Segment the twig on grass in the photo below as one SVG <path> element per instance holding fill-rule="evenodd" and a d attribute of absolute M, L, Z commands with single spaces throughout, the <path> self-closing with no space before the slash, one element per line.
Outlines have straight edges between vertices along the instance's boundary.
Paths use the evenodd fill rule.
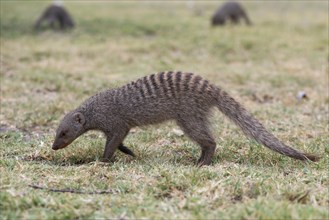
<path fill-rule="evenodd" d="M 116 193 L 115 190 L 96 191 L 90 191 L 92 192 L 78 190 L 70 189 L 61 189 L 49 188 L 36 185 L 29 184 L 28 186 L 33 188 L 36 189 L 40 189 L 55 192 L 67 193 L 84 194 L 114 194 Z"/>

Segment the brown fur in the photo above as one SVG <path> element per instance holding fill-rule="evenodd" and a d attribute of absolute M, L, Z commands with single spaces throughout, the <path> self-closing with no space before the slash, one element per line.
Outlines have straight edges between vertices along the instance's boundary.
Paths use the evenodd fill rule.
<path fill-rule="evenodd" d="M 300 160 L 310 160 L 315 161 L 319 159 L 317 156 L 306 154 L 298 151 L 284 144 L 271 134 L 249 113 L 237 102 L 223 90 L 198 76 L 191 73 L 173 72 L 163 72 L 144 77 L 119 88 L 106 90 L 95 95 L 86 100 L 81 106 L 67 114 L 59 125 L 53 147 L 56 150 L 67 146 L 78 137 L 89 130 L 99 130 L 106 134 L 107 139 L 104 154 L 104 159 L 109 160 L 119 146 L 123 146 L 122 143 L 131 128 L 144 125 L 159 123 L 168 120 L 175 120 L 185 133 L 193 140 L 201 146 L 202 153 L 198 163 L 201 165 L 207 165 L 211 163 L 211 159 L 215 150 L 216 144 L 209 128 L 209 116 L 212 108 L 216 107 L 221 111 L 238 126 L 239 126 L 246 135 L 253 138 L 260 143 L 273 150 L 281 154 Z"/>

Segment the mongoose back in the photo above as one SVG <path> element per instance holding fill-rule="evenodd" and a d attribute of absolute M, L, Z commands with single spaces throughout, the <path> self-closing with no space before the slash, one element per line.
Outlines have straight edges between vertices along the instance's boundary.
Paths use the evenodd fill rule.
<path fill-rule="evenodd" d="M 246 24 L 250 25 L 252 24 L 247 15 L 247 14 L 243 8 L 239 3 L 235 2 L 227 2 L 220 6 L 215 13 L 212 18 L 212 24 L 213 26 L 218 25 L 225 25 L 225 24 L 227 20 L 231 20 L 232 23 L 235 24 L 239 23 L 241 18 L 243 18 L 245 20 Z"/>
<path fill-rule="evenodd" d="M 55 150 L 63 148 L 68 145 L 78 137 L 89 130 L 97 130 L 101 131 L 106 135 L 107 139 L 103 156 L 104 160 L 109 160 L 113 155 L 117 148 L 129 154 L 132 152 L 122 144 L 130 129 L 137 126 L 159 123 L 168 120 L 175 120 L 188 137 L 200 145 L 201 149 L 201 156 L 198 161 L 198 165 L 209 165 L 215 150 L 216 144 L 209 128 L 209 118 L 212 107 L 216 107 L 238 126 L 248 136 L 253 138 L 258 142 L 279 153 L 296 159 L 316 161 L 319 160 L 317 156 L 300 152 L 282 143 L 273 135 L 266 130 L 261 123 L 250 114 L 243 107 L 224 91 L 201 77 L 192 73 L 172 72 L 163 72 L 155 74 L 149 75 L 121 87 L 100 92 L 89 98 L 77 108 L 66 115 L 62 120 L 57 130 L 56 136 L 52 148 Z"/>

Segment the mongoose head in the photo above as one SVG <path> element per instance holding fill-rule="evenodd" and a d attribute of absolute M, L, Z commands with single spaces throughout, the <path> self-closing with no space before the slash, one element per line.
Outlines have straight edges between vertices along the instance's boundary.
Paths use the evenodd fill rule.
<path fill-rule="evenodd" d="M 52 149 L 55 150 L 61 149 L 66 147 L 71 143 L 85 131 L 84 126 L 86 122 L 85 117 L 82 113 L 78 112 L 70 112 L 64 117 L 59 126 L 56 132 L 56 136 L 53 144 Z"/>

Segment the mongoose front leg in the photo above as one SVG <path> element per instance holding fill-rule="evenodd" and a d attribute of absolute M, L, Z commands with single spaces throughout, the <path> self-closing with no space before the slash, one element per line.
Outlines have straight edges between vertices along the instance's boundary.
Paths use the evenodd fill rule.
<path fill-rule="evenodd" d="M 128 132 L 128 131 L 124 132 L 117 132 L 117 133 L 113 135 L 109 135 L 108 134 L 103 156 L 103 160 L 104 162 L 108 162 L 112 157 L 113 156 L 116 149 L 121 145 L 123 146 L 122 143 Z"/>
<path fill-rule="evenodd" d="M 120 151 L 131 156 L 135 157 L 135 156 L 134 152 L 127 147 L 122 144 L 124 143 L 121 143 L 118 148 Z"/>

